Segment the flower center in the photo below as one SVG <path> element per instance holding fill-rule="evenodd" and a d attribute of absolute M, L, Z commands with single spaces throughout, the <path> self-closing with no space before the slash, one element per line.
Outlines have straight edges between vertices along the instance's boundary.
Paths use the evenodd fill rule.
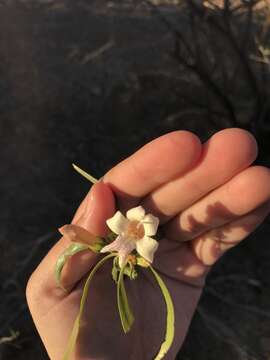
<path fill-rule="evenodd" d="M 133 241 L 135 241 L 139 240 L 145 236 L 144 226 L 138 221 L 133 220 L 135 221 L 130 221 L 125 231 L 125 236 L 129 239 Z"/>

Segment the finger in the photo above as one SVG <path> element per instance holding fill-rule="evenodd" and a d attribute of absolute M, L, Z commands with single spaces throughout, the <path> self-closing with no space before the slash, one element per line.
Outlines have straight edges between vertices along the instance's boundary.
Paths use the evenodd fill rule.
<path fill-rule="evenodd" d="M 70 244 L 70 240 L 66 237 L 62 237 L 49 252 L 39 265 L 32 275 L 27 286 L 27 294 L 28 300 L 31 304 L 40 302 L 44 293 L 44 300 L 47 304 L 44 304 L 43 311 L 50 308 L 53 304 L 67 295 L 61 289 L 57 288 L 54 276 L 54 270 L 57 259 Z M 104 235 L 107 231 L 105 220 L 112 216 L 115 210 L 114 203 L 114 197 L 112 192 L 109 187 L 101 182 L 99 182 L 92 187 L 90 192 L 87 196 L 86 201 L 83 206 L 84 211 L 77 220 L 77 224 L 91 232 L 97 235 Z M 74 286 L 89 270 L 96 259 L 96 254 L 89 252 L 84 252 L 74 255 L 65 266 L 62 273 L 62 282 L 65 287 L 70 288 Z"/>
<path fill-rule="evenodd" d="M 186 173 L 196 162 L 199 158 L 201 153 L 201 145 L 199 139 L 192 133 L 185 131 L 175 131 L 160 137 L 156 139 L 144 146 L 134 154 L 120 163 L 108 172 L 104 177 L 104 182 L 110 185 L 119 200 L 119 207 L 126 210 L 138 203 L 139 199 L 163 184 L 182 174 Z"/>
<path fill-rule="evenodd" d="M 270 202 L 264 204 L 259 208 L 248 214 L 230 223 L 210 231 L 202 235 L 190 242 L 181 243 L 172 241 L 166 238 L 159 242 L 159 247 L 154 260 L 154 266 L 161 273 L 178 281 L 182 281 L 197 287 L 203 287 L 206 276 L 214 262 L 229 249 L 236 245 L 258 227 L 269 213 L 270 209 Z"/>
<path fill-rule="evenodd" d="M 249 166 L 255 159 L 257 155 L 257 145 L 253 136 L 248 132 L 241 129 L 234 128 L 220 131 L 210 138 L 203 146 L 202 154 L 199 162 L 187 173 L 183 176 L 179 176 L 172 181 L 160 187 L 145 198 L 142 202 L 142 206 L 160 218 L 163 223 L 167 221 L 177 214 L 190 206 L 208 193 L 226 182 L 242 170 Z"/>
<path fill-rule="evenodd" d="M 257 228 L 264 220 L 269 213 L 270 209 L 270 203 L 269 201 L 259 208 L 244 216 L 230 223 L 215 229 L 213 229 L 193 240 L 192 243 L 193 250 L 198 259 L 205 265 L 208 266 L 213 265 L 226 251 L 235 246 Z"/>
<path fill-rule="evenodd" d="M 270 169 L 260 166 L 254 166 L 244 170 L 233 178 L 228 182 L 210 193 L 174 218 L 165 226 L 165 233 L 168 238 L 178 241 L 186 241 L 192 239 L 209 230 L 227 223 L 238 217 L 248 213 L 260 206 L 270 199 Z"/>

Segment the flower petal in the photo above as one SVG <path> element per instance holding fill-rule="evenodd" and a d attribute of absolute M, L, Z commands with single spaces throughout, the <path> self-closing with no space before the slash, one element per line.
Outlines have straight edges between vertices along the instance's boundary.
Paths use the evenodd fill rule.
<path fill-rule="evenodd" d="M 138 207 L 133 208 L 127 211 L 126 216 L 129 220 L 133 220 L 140 221 L 144 218 L 145 214 L 145 211 L 143 207 L 142 206 L 138 206 Z"/>
<path fill-rule="evenodd" d="M 140 240 L 139 239 L 136 243 L 136 249 L 139 254 L 148 261 L 150 262 L 154 262 L 153 261 L 154 254 L 158 247 L 158 242 L 150 237 L 146 236 Z"/>
<path fill-rule="evenodd" d="M 124 241 L 125 241 L 123 237 L 122 236 L 118 236 L 113 242 L 103 247 L 100 251 L 102 253 L 108 252 L 119 251 L 123 245 Z"/>
<path fill-rule="evenodd" d="M 94 244 L 98 241 L 98 238 L 93 234 L 89 232 L 85 229 L 79 226 L 72 224 L 67 224 L 58 229 L 61 234 L 68 239 L 73 242 L 75 242 L 93 245 Z"/>
<path fill-rule="evenodd" d="M 143 219 L 142 224 L 144 225 L 145 235 L 148 236 L 152 236 L 156 234 L 159 223 L 159 219 L 151 214 L 147 214 Z"/>
<path fill-rule="evenodd" d="M 124 265 L 125 265 L 129 254 L 135 249 L 135 245 L 134 242 L 125 241 L 123 244 L 123 245 L 119 251 L 118 255 L 119 257 L 119 265 L 121 269 Z"/>
<path fill-rule="evenodd" d="M 118 235 L 122 233 L 125 229 L 126 225 L 127 225 L 128 221 L 120 211 L 117 211 L 112 218 L 109 218 L 106 222 L 108 226 L 112 231 Z"/>

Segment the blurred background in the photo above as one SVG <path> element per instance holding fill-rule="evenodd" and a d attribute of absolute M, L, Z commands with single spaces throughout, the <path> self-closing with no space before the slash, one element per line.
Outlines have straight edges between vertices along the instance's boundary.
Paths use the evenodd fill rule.
<path fill-rule="evenodd" d="M 74 162 L 98 178 L 114 165 L 150 140 L 169 131 L 184 129 L 193 131 L 204 141 L 213 133 L 224 128 L 236 126 L 250 130 L 257 138 L 260 151 L 257 163 L 269 166 L 270 94 L 270 1 L 232 0 L 201 1 L 189 0 L 111 0 L 0 0 L 0 156 L 1 160 L 0 177 L 1 210 L 0 215 L 0 359 L 39 359 L 44 360 L 48 358 L 32 322 L 25 300 L 25 288 L 28 277 L 59 236 L 57 228 L 71 220 L 72 215 L 90 187 L 72 168 L 70 163 Z M 230 251 L 220 260 L 211 273 L 184 345 L 177 358 L 183 360 L 270 360 L 270 224 L 268 219 L 257 231 L 238 247 Z"/>

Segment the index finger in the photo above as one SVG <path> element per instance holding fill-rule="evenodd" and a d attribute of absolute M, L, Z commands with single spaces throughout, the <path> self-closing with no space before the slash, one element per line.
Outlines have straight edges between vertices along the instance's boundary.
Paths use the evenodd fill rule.
<path fill-rule="evenodd" d="M 125 210 L 137 204 L 141 198 L 150 193 L 163 184 L 168 182 L 176 177 L 185 173 L 193 167 L 200 157 L 201 151 L 201 143 L 198 137 L 192 133 L 187 131 L 175 131 L 157 138 L 144 146 L 132 155 L 118 164 L 105 174 L 103 181 L 110 185 L 117 197 L 119 203 L 119 207 Z"/>

